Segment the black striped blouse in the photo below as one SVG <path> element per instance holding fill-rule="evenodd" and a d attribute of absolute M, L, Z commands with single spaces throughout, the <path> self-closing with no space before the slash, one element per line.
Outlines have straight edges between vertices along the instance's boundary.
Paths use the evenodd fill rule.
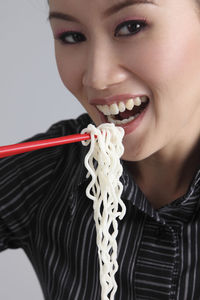
<path fill-rule="evenodd" d="M 6 158 L 0 160 L 0 251 L 10 248 L 22 248 L 31 262 L 40 282 L 45 300 L 100 300 L 99 269 L 96 242 L 96 235 L 93 217 L 92 201 L 85 196 L 85 190 L 89 180 L 85 180 L 86 171 L 84 164 L 84 158 L 88 148 L 78 143 L 50 148 Z M 118 289 L 115 300 L 196 300 L 200 298 L 200 172 L 196 173 L 186 194 L 170 204 L 158 210 L 153 209 L 139 188 L 133 181 L 124 166 L 122 180 L 124 187 L 122 198 L 127 208 L 126 218 L 119 222 L 118 247 L 118 257 L 119 269 L 116 275 Z M 62 121 L 52 126 L 46 133 L 35 136 L 31 140 L 51 138 L 79 132 L 91 122 L 88 116 L 84 114 L 75 120 Z"/>

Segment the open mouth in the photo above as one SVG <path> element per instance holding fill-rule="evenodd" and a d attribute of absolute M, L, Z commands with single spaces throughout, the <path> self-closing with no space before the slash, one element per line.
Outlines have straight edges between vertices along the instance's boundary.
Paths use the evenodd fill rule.
<path fill-rule="evenodd" d="M 108 121 L 108 122 L 113 123 L 116 125 L 120 125 L 129 123 L 135 119 L 142 113 L 149 103 L 149 98 L 146 96 L 140 96 L 142 97 L 131 98 L 124 102 L 124 101 L 119 102 L 111 104 L 112 105 L 97 105 L 98 110 L 105 115 Z"/>

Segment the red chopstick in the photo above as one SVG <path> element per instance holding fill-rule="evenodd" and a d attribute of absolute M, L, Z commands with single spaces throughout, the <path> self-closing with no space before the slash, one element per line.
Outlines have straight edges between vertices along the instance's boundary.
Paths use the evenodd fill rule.
<path fill-rule="evenodd" d="M 0 158 L 1 158 L 22 153 L 29 152 L 31 151 L 45 148 L 50 147 L 72 143 L 91 139 L 90 134 L 75 134 L 73 135 L 72 135 L 61 137 L 43 140 L 28 142 L 10 145 L 0 147 Z"/>

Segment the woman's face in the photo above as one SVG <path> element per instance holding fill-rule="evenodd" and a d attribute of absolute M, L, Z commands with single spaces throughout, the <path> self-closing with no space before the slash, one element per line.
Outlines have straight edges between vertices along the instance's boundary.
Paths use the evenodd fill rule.
<path fill-rule="evenodd" d="M 194 1 L 190 0 L 96 0 L 50 0 L 50 21 L 55 40 L 55 53 L 59 73 L 64 84 L 85 108 L 97 126 L 104 122 L 113 122 L 124 128 L 126 133 L 124 140 L 125 151 L 123 159 L 137 161 L 164 150 L 180 146 L 194 132 L 199 133 L 200 99 L 200 24 Z M 148 102 L 140 104 L 140 100 L 147 99 L 148 96 Z"/>

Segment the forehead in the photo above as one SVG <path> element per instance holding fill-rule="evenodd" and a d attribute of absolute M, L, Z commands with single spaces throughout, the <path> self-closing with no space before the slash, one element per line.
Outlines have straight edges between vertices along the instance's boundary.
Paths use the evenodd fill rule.
<path fill-rule="evenodd" d="M 108 7 L 112 5 L 123 5 L 143 3 L 152 3 L 155 1 L 153 0 L 49 0 L 49 3 L 50 7 L 60 7 L 58 6 L 67 7 L 84 7 L 89 6 L 99 8 L 104 7 Z"/>
<path fill-rule="evenodd" d="M 91 11 L 94 17 L 94 14 L 100 15 L 103 17 L 108 17 L 122 9 L 133 5 L 148 4 L 154 4 L 158 5 L 154 2 L 158 0 L 51 0 L 49 1 L 50 11 L 50 15 L 52 15 L 51 11 L 52 12 L 63 13 L 76 14 L 76 13 L 89 16 L 87 15 L 89 14 L 92 18 Z"/>

